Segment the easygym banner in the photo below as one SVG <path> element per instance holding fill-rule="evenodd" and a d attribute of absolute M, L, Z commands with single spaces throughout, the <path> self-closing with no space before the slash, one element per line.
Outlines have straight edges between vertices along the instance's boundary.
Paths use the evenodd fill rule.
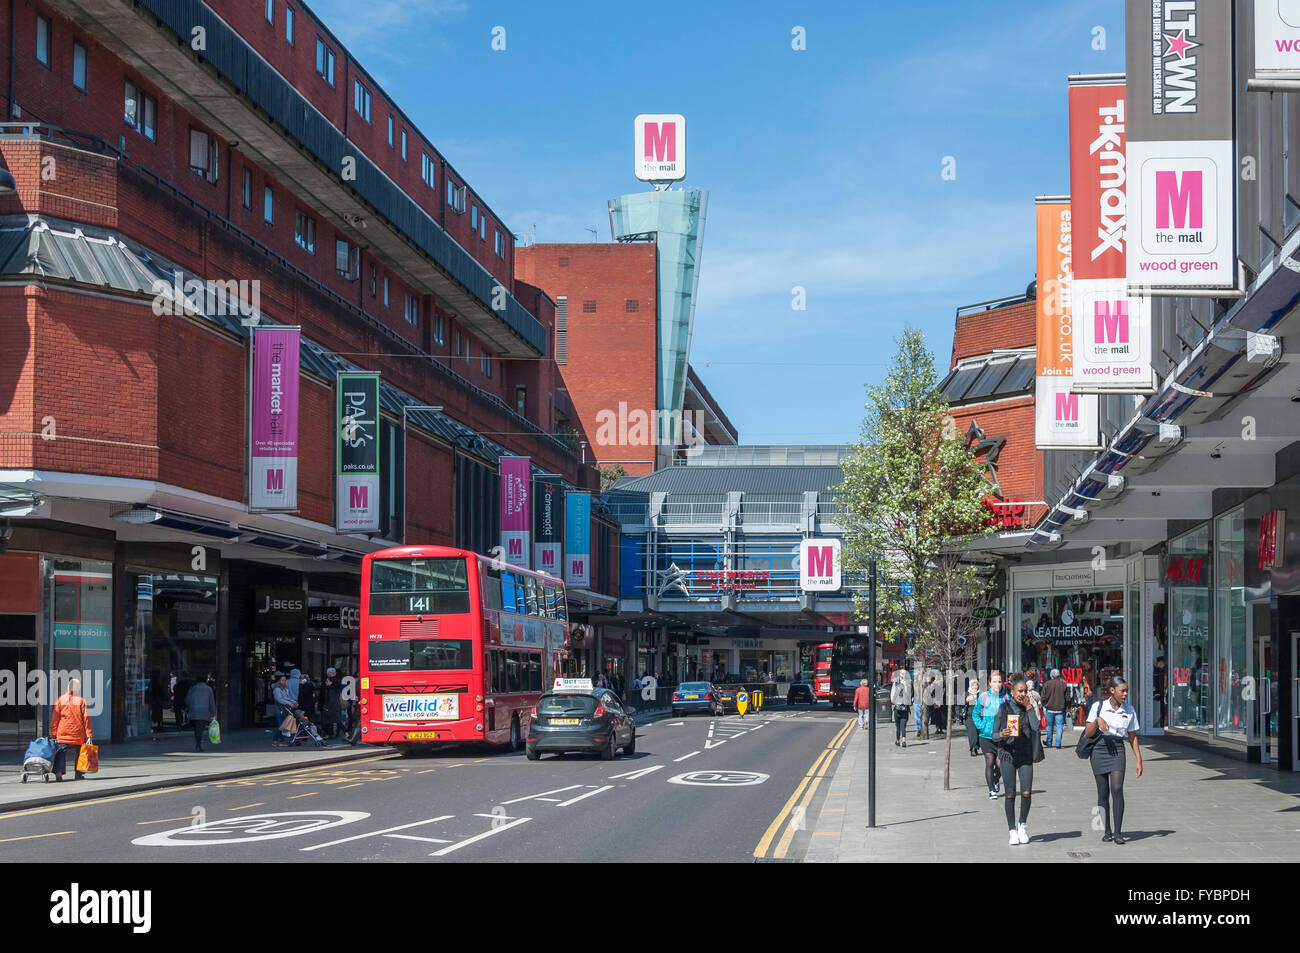
<path fill-rule="evenodd" d="M 297 486 L 300 328 L 256 326 L 251 329 L 250 467 L 249 509 L 295 511 Z"/>
<path fill-rule="evenodd" d="M 500 461 L 500 524 L 502 556 L 505 562 L 530 569 L 530 535 L 531 517 L 530 496 L 531 476 L 530 457 L 503 456 Z"/>
<path fill-rule="evenodd" d="M 544 474 L 535 480 L 533 490 L 534 512 L 534 568 L 557 577 L 561 576 L 562 570 L 561 560 L 563 524 L 563 505 L 564 495 L 561 488 L 558 475 Z"/>
<path fill-rule="evenodd" d="M 1127 213 L 1125 135 L 1125 85 L 1123 75 L 1106 76 L 1075 76 L 1069 78 L 1070 168 L 1072 225 L 1079 244 L 1073 263 L 1072 320 L 1075 341 L 1072 390 L 1076 393 L 1150 393 L 1154 391 L 1149 297 L 1128 294 L 1126 274 Z"/>
<path fill-rule="evenodd" d="M 1041 197 L 1036 200 L 1037 254 L 1037 319 L 1036 352 L 1035 441 L 1038 449 L 1094 449 L 1099 447 L 1098 397 L 1094 394 L 1072 394 L 1075 344 L 1072 325 L 1073 225 L 1069 198 Z"/>
<path fill-rule="evenodd" d="M 1256 76 L 1262 78 L 1280 78 L 1291 79 L 1300 78 L 1300 0 L 1255 0 L 1255 34 L 1254 39 Z"/>
<path fill-rule="evenodd" d="M 564 565 L 565 569 L 564 579 L 567 586 L 590 587 L 591 539 L 590 527 L 591 513 L 591 494 L 587 492 L 571 492 L 566 494 L 565 505 Z"/>
<path fill-rule="evenodd" d="M 1127 276 L 1130 287 L 1168 293 L 1187 288 L 1232 289 L 1236 283 L 1232 4 L 1226 0 L 1126 0 L 1128 136 L 1127 154 L 1129 238 L 1127 245 Z"/>
<path fill-rule="evenodd" d="M 355 373 L 339 372 L 337 376 L 336 441 L 336 530 L 340 532 L 379 531 L 380 525 L 379 375 L 375 373 Z"/>

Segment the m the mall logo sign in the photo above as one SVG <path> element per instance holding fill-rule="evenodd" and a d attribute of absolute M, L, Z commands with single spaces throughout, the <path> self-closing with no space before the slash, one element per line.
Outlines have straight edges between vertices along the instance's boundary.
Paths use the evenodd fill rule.
<path fill-rule="evenodd" d="M 1201 0 L 1164 0 L 1152 4 L 1152 44 L 1153 114 L 1195 114 L 1198 110 L 1198 85 L 1199 75 L 1197 57 L 1193 52 L 1203 44 L 1191 38 L 1198 36 L 1198 8 Z"/>
<path fill-rule="evenodd" d="M 1056 393 L 1055 398 L 1055 419 L 1058 427 L 1077 429 L 1079 425 L 1079 398 L 1077 394 L 1067 393 Z"/>
<path fill-rule="evenodd" d="M 842 585 L 841 540 L 831 539 L 805 539 L 800 541 L 799 554 L 800 588 L 806 592 L 815 592 L 822 591 L 831 592 L 840 590 Z"/>
<path fill-rule="evenodd" d="M 634 119 L 635 176 L 642 181 L 657 182 L 681 181 L 686 176 L 686 131 L 684 115 L 676 114 L 641 114 Z"/>

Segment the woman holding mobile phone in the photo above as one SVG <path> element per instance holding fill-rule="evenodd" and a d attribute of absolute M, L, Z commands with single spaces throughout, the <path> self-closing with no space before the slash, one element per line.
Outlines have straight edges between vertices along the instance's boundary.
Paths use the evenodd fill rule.
<path fill-rule="evenodd" d="M 1136 777 L 1140 778 L 1143 770 L 1138 740 L 1138 719 L 1134 707 L 1127 702 L 1128 684 L 1121 676 L 1113 676 L 1102 690 L 1109 697 L 1092 705 L 1085 728 L 1088 738 L 1101 734 L 1089 757 L 1098 793 L 1098 806 L 1105 812 L 1105 832 L 1102 841 L 1123 845 L 1126 841 L 1122 834 L 1124 807 L 1123 785 L 1126 768 L 1125 742 L 1133 748 L 1136 764 Z M 1112 834 L 1112 815 L 1115 824 Z"/>
<path fill-rule="evenodd" d="M 1009 830 L 1009 845 L 1026 844 L 1029 840 L 1026 824 L 1030 809 L 1033 778 L 1033 764 L 1043 758 L 1038 719 L 1034 713 L 1025 678 L 1019 674 L 1010 679 L 1011 695 L 999 709 L 994 720 L 993 734 L 998 748 L 998 756 L 1005 788 L 1004 806 Z M 1017 823 L 1015 806 L 1017 790 L 1020 794 L 1019 819 Z"/>

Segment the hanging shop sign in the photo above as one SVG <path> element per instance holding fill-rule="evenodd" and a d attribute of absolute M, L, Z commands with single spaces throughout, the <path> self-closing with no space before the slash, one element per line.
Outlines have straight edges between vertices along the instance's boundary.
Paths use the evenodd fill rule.
<path fill-rule="evenodd" d="M 1258 546 L 1258 569 L 1281 569 L 1285 562 L 1286 510 L 1276 509 L 1261 517 Z"/>
<path fill-rule="evenodd" d="M 533 492 L 534 516 L 533 522 L 534 540 L 534 568 L 559 578 L 562 573 L 562 552 L 564 493 L 557 476 L 546 474 L 534 481 Z"/>
<path fill-rule="evenodd" d="M 355 373 L 339 372 L 336 383 L 336 530 L 341 533 L 358 532 L 377 532 L 380 528 L 380 488 L 379 375 L 374 373 Z"/>
<path fill-rule="evenodd" d="M 506 563 L 530 569 L 531 546 L 530 541 L 531 509 L 530 504 L 531 470 L 529 457 L 503 456 L 500 461 L 500 529 L 502 557 Z"/>
<path fill-rule="evenodd" d="M 300 328 L 257 326 L 252 329 L 251 345 L 250 404 L 251 408 L 249 505 L 254 510 L 293 511 L 297 509 L 297 491 Z"/>

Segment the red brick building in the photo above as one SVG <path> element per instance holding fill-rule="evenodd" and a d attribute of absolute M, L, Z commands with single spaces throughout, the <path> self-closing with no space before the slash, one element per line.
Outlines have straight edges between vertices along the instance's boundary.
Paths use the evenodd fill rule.
<path fill-rule="evenodd" d="M 256 724 L 264 711 L 266 672 L 291 660 L 318 677 L 326 664 L 355 665 L 359 556 L 392 543 L 435 542 L 486 551 L 498 542 L 498 464 L 502 454 L 525 455 L 572 490 L 598 490 L 597 473 L 582 459 L 580 421 L 570 422 L 553 354 L 554 302 L 532 285 L 516 281 L 514 239 L 498 216 L 314 15 L 292 0 L 49 0 L 0 9 L 0 28 L 14 36 L 6 124 L 0 126 L 0 159 L 17 187 L 0 200 L 0 532 L 0 645 L 10 662 L 49 669 L 60 639 L 79 645 L 81 664 L 109 685 L 95 735 L 120 740 L 169 722 L 170 681 L 218 674 L 218 701 L 228 727 Z M 248 505 L 249 326 L 257 322 L 302 329 L 297 512 L 255 513 Z M 334 529 L 336 372 L 365 369 L 381 373 L 382 529 L 368 537 Z M 618 539 L 609 520 L 595 516 L 592 592 L 571 593 L 573 615 L 615 603 Z M 241 309 L 159 309 L 158 288 L 176 276 L 238 288 Z M 308 620 L 258 618 L 256 596 L 300 592 Z M 30 734 L 27 711 L 0 733 Z"/>

